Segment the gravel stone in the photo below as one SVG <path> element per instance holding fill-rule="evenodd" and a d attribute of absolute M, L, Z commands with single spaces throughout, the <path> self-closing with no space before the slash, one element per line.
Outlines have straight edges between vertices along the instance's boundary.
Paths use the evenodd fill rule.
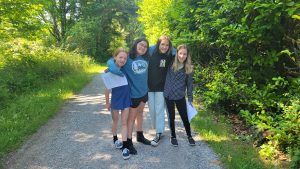
<path fill-rule="evenodd" d="M 105 108 L 104 86 L 99 73 L 81 92 L 68 99 L 54 118 L 51 119 L 26 141 L 20 149 L 5 158 L 5 168 L 10 169 L 108 169 L 118 169 L 122 168 L 135 169 L 151 169 L 156 168 L 171 169 L 221 169 L 218 157 L 208 146 L 205 142 L 201 141 L 201 137 L 196 133 L 192 133 L 196 142 L 196 146 L 189 146 L 183 125 L 178 113 L 176 115 L 176 133 L 179 146 L 174 148 L 170 143 L 170 133 L 166 114 L 166 129 L 158 146 L 154 147 L 141 144 L 136 142 L 136 134 L 133 135 L 133 142 L 138 152 L 137 156 L 132 154 L 130 160 L 123 160 L 121 151 L 113 147 L 111 129 L 111 115 Z M 144 131 L 145 137 L 151 140 L 155 137 L 155 130 L 151 128 L 150 116 L 148 112 L 148 107 L 146 106 L 144 114 Z M 121 140 L 120 127 L 118 136 Z"/>

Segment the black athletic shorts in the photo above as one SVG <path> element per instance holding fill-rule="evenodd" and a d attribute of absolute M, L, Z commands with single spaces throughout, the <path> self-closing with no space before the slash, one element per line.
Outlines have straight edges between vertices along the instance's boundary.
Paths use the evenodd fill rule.
<path fill-rule="evenodd" d="M 147 94 L 139 98 L 131 98 L 131 106 L 129 107 L 133 108 L 137 108 L 139 106 L 140 102 L 142 102 L 146 103 L 148 100 L 148 92 Z"/>

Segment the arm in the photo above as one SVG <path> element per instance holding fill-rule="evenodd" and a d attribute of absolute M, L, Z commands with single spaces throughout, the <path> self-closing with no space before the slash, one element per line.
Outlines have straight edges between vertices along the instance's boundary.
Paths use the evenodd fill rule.
<path fill-rule="evenodd" d="M 153 54 L 156 48 L 156 45 L 153 45 L 149 47 L 149 52 L 150 56 Z M 171 55 L 175 57 L 176 53 L 176 50 L 173 46 L 171 50 Z"/>
<path fill-rule="evenodd" d="M 107 63 L 108 67 L 108 71 L 114 74 L 118 75 L 122 77 L 124 76 L 124 73 L 119 69 L 121 68 L 118 68 L 114 62 L 113 58 L 112 58 L 108 60 Z"/>
<path fill-rule="evenodd" d="M 187 94 L 188 100 L 190 103 L 193 102 L 193 92 L 192 94 L 193 90 L 193 76 L 194 72 L 191 73 L 186 76 L 188 76 L 187 79 Z"/>
<path fill-rule="evenodd" d="M 173 57 L 174 56 L 175 58 L 176 54 L 176 50 L 173 46 L 172 49 L 171 53 Z"/>
<path fill-rule="evenodd" d="M 149 47 L 149 52 L 150 56 L 152 56 L 156 48 L 156 45 L 153 45 Z"/>
<path fill-rule="evenodd" d="M 110 101 L 110 97 L 109 99 L 110 95 L 109 97 L 110 93 L 110 90 L 106 89 L 105 90 L 104 94 L 105 92 L 105 100 L 106 102 L 105 107 L 106 107 L 109 112 L 111 107 Z"/>

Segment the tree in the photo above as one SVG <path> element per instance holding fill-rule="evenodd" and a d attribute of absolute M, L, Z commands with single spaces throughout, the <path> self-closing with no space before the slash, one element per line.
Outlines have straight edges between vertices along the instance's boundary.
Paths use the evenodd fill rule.
<path fill-rule="evenodd" d="M 44 12 L 40 14 L 40 16 L 44 22 L 50 25 L 49 30 L 48 28 L 49 31 L 59 44 L 60 44 L 65 40 L 66 36 L 66 34 L 74 24 L 76 20 L 79 16 L 79 3 L 75 0 L 48 0 L 42 2 L 44 6 Z"/>
<path fill-rule="evenodd" d="M 170 35 L 170 26 L 168 20 L 168 11 L 171 10 L 170 7 L 172 3 L 172 0 L 159 0 L 155 1 L 155 3 L 151 0 L 143 0 L 138 3 L 139 8 L 138 12 L 139 16 L 138 15 L 138 20 L 143 23 L 144 28 L 144 32 L 148 39 L 151 44 L 154 44 L 160 36 L 164 34 L 166 35 Z"/>
<path fill-rule="evenodd" d="M 42 6 L 34 0 L 0 0 L 0 39 L 4 40 L 5 39 L 12 39 L 18 37 L 24 37 L 28 39 L 33 39 L 37 38 L 42 31 L 43 26 L 40 21 L 37 17 L 40 12 L 41 12 L 42 8 Z"/>
<path fill-rule="evenodd" d="M 126 47 L 125 40 L 128 34 L 125 29 L 128 24 L 130 16 L 135 12 L 134 3 L 131 1 L 126 0 L 118 1 L 117 0 L 111 1 L 104 1 L 80 1 L 79 19 L 67 34 L 67 40 L 64 45 L 69 49 L 74 50 L 72 49 L 78 48 L 80 51 L 90 55 L 96 58 L 96 60 L 103 62 L 109 57 L 111 56 L 111 52 L 118 46 Z M 81 32 L 81 34 L 77 32 Z"/>

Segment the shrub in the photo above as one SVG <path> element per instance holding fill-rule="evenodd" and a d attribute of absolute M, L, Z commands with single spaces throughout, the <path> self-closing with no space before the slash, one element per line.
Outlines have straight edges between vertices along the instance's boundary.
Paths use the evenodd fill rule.
<path fill-rule="evenodd" d="M 82 70 L 88 66 L 93 62 L 89 57 L 80 55 L 75 53 L 67 52 L 61 50 L 57 48 L 45 48 L 40 44 L 36 42 L 32 42 L 22 39 L 16 39 L 13 41 L 4 43 L 0 45 L 1 52 L 0 55 L 1 60 L 0 61 L 0 98 L 1 106 L 0 108 L 4 106 L 7 101 L 12 99 L 18 95 L 38 89 L 44 85 L 50 83 L 54 80 L 59 78 L 67 74 Z"/>

